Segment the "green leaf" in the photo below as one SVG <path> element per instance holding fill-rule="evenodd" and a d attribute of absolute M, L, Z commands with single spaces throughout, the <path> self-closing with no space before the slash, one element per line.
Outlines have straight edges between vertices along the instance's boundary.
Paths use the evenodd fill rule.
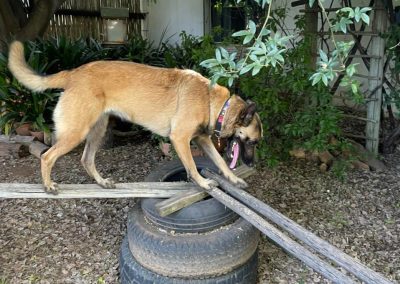
<path fill-rule="evenodd" d="M 339 85 L 343 87 L 350 85 L 349 84 L 349 79 L 346 77 L 344 77 L 340 82 L 340 84 Z"/>
<path fill-rule="evenodd" d="M 233 37 L 245 36 L 246 34 L 246 36 L 250 34 L 252 34 L 247 30 L 240 30 L 242 31 L 238 31 L 232 34 Z"/>
<path fill-rule="evenodd" d="M 243 41 L 243 44 L 247 44 L 248 43 L 253 39 L 253 35 L 251 34 L 250 34 L 246 36 Z"/>
<path fill-rule="evenodd" d="M 227 50 L 225 48 L 221 47 L 218 49 L 220 49 L 222 56 L 224 59 L 229 59 L 229 54 Z"/>
<path fill-rule="evenodd" d="M 240 75 L 244 74 L 248 72 L 253 68 L 255 64 L 253 62 L 252 64 L 248 64 L 244 66 L 244 67 L 240 69 L 239 74 Z"/>
<path fill-rule="evenodd" d="M 260 71 L 262 67 L 262 65 L 255 65 L 252 71 L 252 76 L 253 76 L 257 75 Z"/>
<path fill-rule="evenodd" d="M 369 25 L 370 21 L 370 19 L 368 15 L 364 13 L 360 15 L 362 16 L 361 17 L 362 21 L 368 25 Z"/>
<path fill-rule="evenodd" d="M 216 60 L 219 62 L 220 62 L 222 58 L 221 57 L 221 53 L 218 47 L 215 51 Z"/>
<path fill-rule="evenodd" d="M 352 18 L 354 17 L 354 13 L 355 14 L 353 9 L 349 7 L 345 7 L 341 9 L 336 12 L 336 13 L 345 12 L 349 13 L 348 16 Z"/>
<path fill-rule="evenodd" d="M 340 21 L 339 26 L 341 30 L 343 33 L 347 33 L 347 26 L 345 21 L 346 19 L 342 17 Z"/>
<path fill-rule="evenodd" d="M 322 77 L 322 73 L 316 73 L 312 75 L 310 79 L 312 79 L 312 86 L 316 85 L 321 79 Z"/>
<path fill-rule="evenodd" d="M 256 24 L 251 20 L 249 20 L 248 26 L 251 33 L 253 36 L 256 32 Z"/>
<path fill-rule="evenodd" d="M 328 57 L 326 53 L 321 49 L 320 48 L 319 53 L 320 57 L 323 62 L 328 62 Z"/>
<path fill-rule="evenodd" d="M 356 70 L 355 66 L 359 64 L 357 62 L 356 64 L 352 64 L 347 67 L 346 70 L 346 74 L 350 77 L 354 75 L 352 74 L 354 74 Z"/>
<path fill-rule="evenodd" d="M 358 92 L 358 87 L 356 83 L 352 83 L 351 86 L 351 87 L 353 94 L 357 94 Z"/>
<path fill-rule="evenodd" d="M 233 83 L 234 79 L 235 78 L 231 77 L 228 79 L 228 83 L 229 87 L 231 87 Z"/>
<path fill-rule="evenodd" d="M 360 12 L 363 13 L 365 13 L 370 11 L 373 9 L 370 7 L 363 7 L 365 8 L 361 8 Z"/>
<path fill-rule="evenodd" d="M 260 36 L 265 36 L 271 33 L 271 31 L 265 28 L 263 28 L 260 32 Z"/>
<path fill-rule="evenodd" d="M 325 86 L 328 86 L 328 79 L 326 75 L 324 74 L 323 73 L 321 77 L 323 82 Z"/>

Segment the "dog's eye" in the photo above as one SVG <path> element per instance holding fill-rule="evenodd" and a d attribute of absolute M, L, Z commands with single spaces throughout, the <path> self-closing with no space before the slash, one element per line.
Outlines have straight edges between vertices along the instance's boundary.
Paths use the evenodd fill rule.
<path fill-rule="evenodd" d="M 257 144 L 259 142 L 256 140 L 247 140 L 246 143 L 247 144 L 252 146 Z"/>

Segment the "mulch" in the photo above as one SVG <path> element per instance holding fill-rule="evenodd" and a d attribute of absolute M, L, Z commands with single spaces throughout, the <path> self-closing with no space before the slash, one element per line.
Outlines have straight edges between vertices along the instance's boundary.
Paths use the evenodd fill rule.
<path fill-rule="evenodd" d="M 385 172 L 352 171 L 347 173 L 346 179 L 342 181 L 329 172 L 321 173 L 316 165 L 310 162 L 293 160 L 281 164 L 275 168 L 260 167 L 256 175 L 249 178 L 250 192 L 282 213 L 395 282 L 400 280 L 400 149 L 396 153 L 382 157 L 388 168 Z M 38 200 L 21 199 L 17 200 L 0 200 L 0 283 L 118 283 L 118 261 L 119 247 L 126 231 L 127 212 L 135 203 L 135 199 L 69 200 Z M 107 150 L 100 150 L 96 160 L 99 171 L 106 177 L 112 177 L 117 182 L 132 182 L 143 181 L 145 176 L 165 159 L 149 137 L 139 137 L 132 141 Z M 264 237 L 259 245 L 259 283 L 330 283 L 326 279 L 311 270 Z M 1 182 L 40 183 L 40 164 L 37 158 L 30 156 L 22 158 L 0 158 L 1 169 L 0 178 Z M 80 158 L 83 148 L 81 146 L 56 162 L 53 179 L 60 183 L 93 183 L 80 164 Z"/>

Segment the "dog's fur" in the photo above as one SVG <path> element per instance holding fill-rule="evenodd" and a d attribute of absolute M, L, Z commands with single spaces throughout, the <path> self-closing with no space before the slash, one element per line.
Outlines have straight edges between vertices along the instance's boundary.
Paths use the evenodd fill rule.
<path fill-rule="evenodd" d="M 226 88 L 216 85 L 210 88 L 210 81 L 194 71 L 158 68 L 129 62 L 117 61 L 99 61 L 86 64 L 78 68 L 47 76 L 38 75 L 25 62 L 23 44 L 17 41 L 10 44 L 9 61 L 9 68 L 18 81 L 33 91 L 39 92 L 51 88 L 62 88 L 64 91 L 54 111 L 54 118 L 57 142 L 41 157 L 41 169 L 44 186 L 47 191 L 56 193 L 58 185 L 51 180 L 51 169 L 58 158 L 70 151 L 86 138 L 86 143 L 81 162 L 88 173 L 98 184 L 106 188 L 115 188 L 114 183 L 109 179 L 102 178 L 94 166 L 95 154 L 105 133 L 109 114 L 114 114 L 140 125 L 160 135 L 169 137 L 188 174 L 197 184 L 206 189 L 210 188 L 215 182 L 203 178 L 197 171 L 190 149 L 190 141 L 193 139 L 213 161 L 230 181 L 240 186 L 246 186 L 246 183 L 231 172 L 211 141 L 210 136 L 213 132 L 218 115 L 225 102 L 231 96 Z M 250 153 L 253 145 L 262 135 L 261 124 L 253 105 L 245 102 L 238 96 L 232 96 L 222 127 L 221 137 L 231 137 L 235 135 L 250 146 Z"/>

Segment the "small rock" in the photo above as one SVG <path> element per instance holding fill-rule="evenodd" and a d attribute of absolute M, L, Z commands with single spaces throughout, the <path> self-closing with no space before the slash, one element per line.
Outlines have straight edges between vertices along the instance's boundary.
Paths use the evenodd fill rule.
<path fill-rule="evenodd" d="M 327 165 L 330 165 L 334 159 L 333 155 L 328 151 L 326 149 L 326 151 L 319 153 L 319 155 L 318 156 L 321 162 Z"/>
<path fill-rule="evenodd" d="M 369 165 L 360 161 L 361 160 L 356 160 L 352 162 L 352 164 L 354 167 L 354 168 L 358 169 L 365 170 L 369 171 L 370 169 Z"/>
<path fill-rule="evenodd" d="M 306 158 L 306 154 L 305 150 L 301 148 L 296 148 L 298 149 L 294 149 L 290 151 L 289 150 L 289 154 L 294 157 L 300 159 L 304 159 Z"/>
<path fill-rule="evenodd" d="M 319 162 L 319 152 L 317 151 L 314 151 L 306 153 L 306 159 L 313 162 Z"/>
<path fill-rule="evenodd" d="M 328 168 L 328 165 L 324 163 L 322 163 L 319 167 L 321 172 L 327 172 Z"/>

